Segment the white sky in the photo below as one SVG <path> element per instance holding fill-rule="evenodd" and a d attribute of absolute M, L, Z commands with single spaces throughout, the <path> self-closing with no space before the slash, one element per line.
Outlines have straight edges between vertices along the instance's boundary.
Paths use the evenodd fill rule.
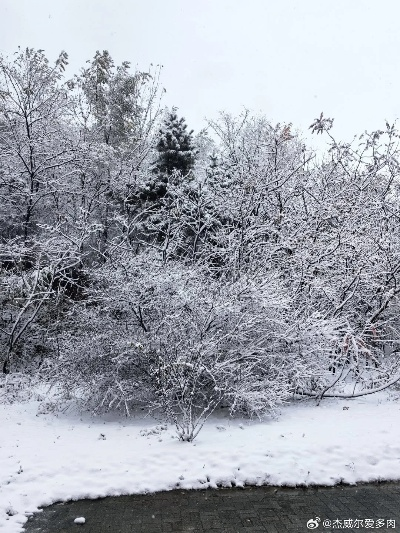
<path fill-rule="evenodd" d="M 117 64 L 126 59 L 145 71 L 151 63 L 163 65 L 162 83 L 166 90 L 165 104 L 177 106 L 191 128 L 197 131 L 204 126 L 204 117 L 215 118 L 220 109 L 237 113 L 244 107 L 263 112 L 272 122 L 291 122 L 304 132 L 322 110 L 326 116 L 335 118 L 334 134 L 341 139 L 350 139 L 353 134 L 382 127 L 385 119 L 391 121 L 400 116 L 400 4 L 398 0 L 236 0 L 0 0 L 0 52 L 11 55 L 19 45 L 45 49 L 52 61 L 63 48 L 70 54 L 71 74 L 77 72 L 97 49 L 108 49 Z"/>

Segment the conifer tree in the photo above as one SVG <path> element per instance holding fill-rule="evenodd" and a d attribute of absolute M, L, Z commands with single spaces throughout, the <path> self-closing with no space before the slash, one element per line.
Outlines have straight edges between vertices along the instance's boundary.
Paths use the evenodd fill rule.
<path fill-rule="evenodd" d="M 193 141 L 193 130 L 187 132 L 187 125 L 184 118 L 178 118 L 176 111 L 178 110 L 174 107 L 166 116 L 159 131 L 159 137 L 156 146 L 158 156 L 154 164 L 152 171 L 157 177 L 152 183 L 148 184 L 146 188 L 142 193 L 142 199 L 149 200 L 154 200 L 165 196 L 167 189 L 167 184 L 170 182 L 173 175 L 178 175 L 184 178 L 190 176 L 192 170 L 194 165 L 196 152 Z"/>
<path fill-rule="evenodd" d="M 156 146 L 159 156 L 154 170 L 158 173 L 167 174 L 168 176 L 172 175 L 174 171 L 180 171 L 183 177 L 188 174 L 193 167 L 195 160 L 195 151 L 193 143 L 193 130 L 188 132 L 184 117 L 179 119 L 176 112 L 176 108 L 173 108 L 166 117 L 159 133 L 159 139 Z"/>

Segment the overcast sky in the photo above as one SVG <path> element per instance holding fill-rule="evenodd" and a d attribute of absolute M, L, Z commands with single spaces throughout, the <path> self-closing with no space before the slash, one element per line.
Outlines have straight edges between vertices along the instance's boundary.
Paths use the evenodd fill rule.
<path fill-rule="evenodd" d="M 338 138 L 347 139 L 356 133 L 382 127 L 385 119 L 391 121 L 400 116 L 400 0 L 244 0 L 0 0 L 0 51 L 9 56 L 20 46 L 44 49 L 52 61 L 62 49 L 66 50 L 70 58 L 70 74 L 77 72 L 96 51 L 107 49 L 117 63 L 127 59 L 144 71 L 150 63 L 163 65 L 162 82 L 167 91 L 165 105 L 176 105 L 190 127 L 197 131 L 205 126 L 204 117 L 214 118 L 221 109 L 237 113 L 245 107 L 264 114 L 273 122 L 291 122 L 303 132 L 322 110 L 326 116 L 335 118 L 334 132 Z"/>

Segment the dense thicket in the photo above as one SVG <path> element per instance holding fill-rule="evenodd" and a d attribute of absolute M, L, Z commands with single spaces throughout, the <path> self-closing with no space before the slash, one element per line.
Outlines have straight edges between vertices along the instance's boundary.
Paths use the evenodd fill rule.
<path fill-rule="evenodd" d="M 99 53 L 73 80 L 65 80 L 66 52 L 51 66 L 41 50 L 20 51 L 13 60 L 0 59 L 0 355 L 3 397 L 32 375 L 56 385 L 64 398 L 74 398 L 93 409 L 121 407 L 127 412 L 138 403 L 174 421 L 183 440 L 192 440 L 209 414 L 219 405 L 228 406 L 233 413 L 263 414 L 290 397 L 367 394 L 396 382 L 399 378 L 400 210 L 398 133 L 394 126 L 360 136 L 353 144 L 336 143 L 331 133 L 332 121 L 321 116 L 310 127 L 328 138 L 324 157 L 313 154 L 289 124 L 273 125 L 264 118 L 244 113 L 236 118 L 224 113 L 195 137 L 175 109 L 162 111 L 160 104 L 159 72 L 131 72 L 128 62 L 116 67 L 108 52 Z"/>

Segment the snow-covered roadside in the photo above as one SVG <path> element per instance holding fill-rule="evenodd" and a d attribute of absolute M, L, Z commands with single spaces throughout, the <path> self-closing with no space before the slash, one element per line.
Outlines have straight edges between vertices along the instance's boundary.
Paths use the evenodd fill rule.
<path fill-rule="evenodd" d="M 224 412 L 210 419 L 193 443 L 182 443 L 176 439 L 174 429 L 143 418 L 91 418 L 68 414 L 63 415 L 37 414 L 40 402 L 0 406 L 0 529 L 6 533 L 21 532 L 27 514 L 55 501 L 164 490 L 176 488 L 198 488 L 250 484 L 271 484 L 275 485 L 316 484 L 332 485 L 341 481 L 348 483 L 386 479 L 400 479 L 400 401 L 393 394 L 390 399 L 385 392 L 374 395 L 346 401 L 325 400 L 318 408 L 313 401 L 298 403 L 284 407 L 278 420 L 255 421 L 231 420 Z"/>

